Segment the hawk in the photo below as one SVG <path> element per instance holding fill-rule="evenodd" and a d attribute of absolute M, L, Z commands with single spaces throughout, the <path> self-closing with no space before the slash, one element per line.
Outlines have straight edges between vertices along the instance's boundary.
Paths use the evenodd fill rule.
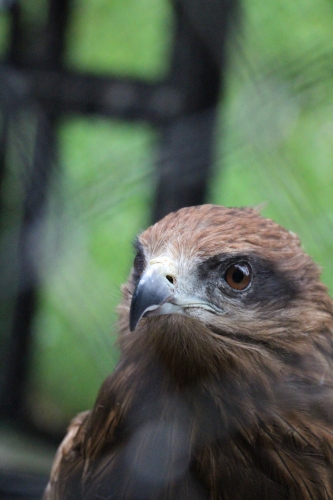
<path fill-rule="evenodd" d="M 138 236 L 135 245 L 137 252 L 128 282 L 123 287 L 123 298 L 119 308 L 119 332 L 120 360 L 114 371 L 103 383 L 93 409 L 75 417 L 57 453 L 44 500 L 94 499 L 115 500 L 306 500 L 333 499 L 333 303 L 319 277 L 319 269 L 303 251 L 298 237 L 250 208 L 239 209 L 210 205 L 185 208 L 170 214 Z"/>

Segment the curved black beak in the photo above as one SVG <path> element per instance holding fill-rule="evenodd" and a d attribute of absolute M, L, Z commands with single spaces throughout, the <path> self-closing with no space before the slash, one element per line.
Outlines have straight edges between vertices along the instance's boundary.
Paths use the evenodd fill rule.
<path fill-rule="evenodd" d="M 129 321 L 130 331 L 134 331 L 141 318 L 150 311 L 153 311 L 158 308 L 173 297 L 173 284 L 168 280 L 167 275 L 162 274 L 160 268 L 154 269 L 153 267 L 149 267 L 142 276 L 136 287 L 131 301 Z"/>

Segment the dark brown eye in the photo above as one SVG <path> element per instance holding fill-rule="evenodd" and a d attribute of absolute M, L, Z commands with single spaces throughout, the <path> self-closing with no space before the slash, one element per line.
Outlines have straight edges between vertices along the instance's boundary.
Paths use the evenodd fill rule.
<path fill-rule="evenodd" d="M 251 281 L 252 275 L 252 270 L 249 264 L 244 262 L 240 263 L 237 263 L 230 266 L 226 271 L 224 277 L 228 285 L 233 289 L 241 291 L 246 289 L 249 285 Z"/>

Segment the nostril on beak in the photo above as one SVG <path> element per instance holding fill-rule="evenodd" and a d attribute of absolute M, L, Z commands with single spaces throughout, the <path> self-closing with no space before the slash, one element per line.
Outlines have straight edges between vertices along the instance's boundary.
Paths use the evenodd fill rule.
<path fill-rule="evenodd" d="M 170 275 L 166 275 L 166 279 L 172 284 L 174 284 L 174 278 Z"/>

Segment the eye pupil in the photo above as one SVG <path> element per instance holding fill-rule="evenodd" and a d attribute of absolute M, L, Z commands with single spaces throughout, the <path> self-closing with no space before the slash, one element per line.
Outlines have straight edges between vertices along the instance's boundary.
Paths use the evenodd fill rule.
<path fill-rule="evenodd" d="M 244 278 L 244 274 L 242 270 L 237 268 L 236 268 L 232 274 L 232 278 L 234 282 L 238 284 L 241 283 Z"/>
<path fill-rule="evenodd" d="M 226 271 L 224 276 L 225 280 L 230 287 L 235 290 L 239 290 L 241 291 L 246 289 L 250 284 L 252 276 L 252 270 L 249 264 L 245 262 L 240 262 L 242 263 L 237 263 L 230 266 Z"/>

